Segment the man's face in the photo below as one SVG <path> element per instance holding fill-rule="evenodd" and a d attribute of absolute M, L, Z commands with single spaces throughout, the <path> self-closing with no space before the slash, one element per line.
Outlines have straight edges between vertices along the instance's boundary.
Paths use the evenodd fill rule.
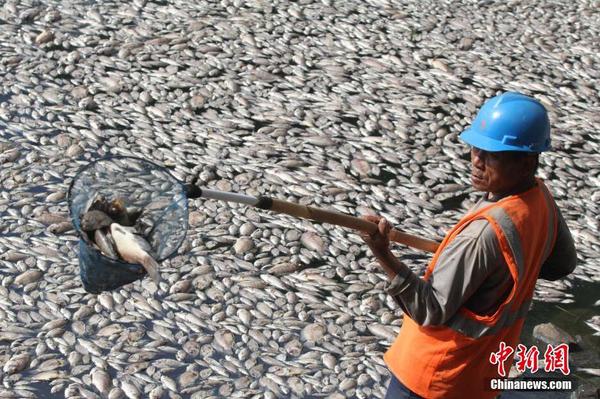
<path fill-rule="evenodd" d="M 529 179 L 531 175 L 531 165 L 527 157 L 507 151 L 497 152 L 490 152 L 473 147 L 471 149 L 471 181 L 474 188 L 478 190 L 488 192 L 499 195 L 509 193 Z"/>

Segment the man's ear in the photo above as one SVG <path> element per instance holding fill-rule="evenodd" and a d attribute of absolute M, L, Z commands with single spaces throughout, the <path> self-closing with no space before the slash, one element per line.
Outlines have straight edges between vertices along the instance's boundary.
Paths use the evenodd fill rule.
<path fill-rule="evenodd" d="M 529 171 L 530 176 L 535 176 L 538 167 L 539 159 L 539 154 L 535 153 L 529 153 L 524 158 L 524 163 L 523 165 L 526 171 Z"/>

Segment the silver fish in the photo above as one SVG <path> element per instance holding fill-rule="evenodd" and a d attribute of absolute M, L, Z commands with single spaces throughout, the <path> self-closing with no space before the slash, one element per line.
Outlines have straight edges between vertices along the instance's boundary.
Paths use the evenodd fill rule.
<path fill-rule="evenodd" d="M 113 222 L 110 227 L 111 233 L 116 246 L 117 251 L 123 260 L 127 262 L 141 264 L 146 270 L 152 279 L 157 283 L 160 281 L 160 275 L 158 271 L 159 264 L 148 254 L 151 250 L 150 244 L 142 237 L 134 233 L 134 229 L 123 226 Z"/>
<path fill-rule="evenodd" d="M 96 244 L 100 249 L 103 254 L 109 257 L 114 259 L 118 259 L 118 255 L 115 250 L 115 246 L 113 243 L 113 241 L 108 234 L 107 234 L 101 229 L 99 229 L 94 231 L 94 240 Z"/>

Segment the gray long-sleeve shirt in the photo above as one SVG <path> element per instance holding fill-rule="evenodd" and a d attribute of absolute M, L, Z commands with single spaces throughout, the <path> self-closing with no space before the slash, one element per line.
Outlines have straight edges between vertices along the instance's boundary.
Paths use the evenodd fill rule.
<path fill-rule="evenodd" d="M 486 315 L 493 314 L 504 301 L 512 289 L 513 281 L 501 251 L 494 230 L 486 219 L 478 219 L 473 221 L 459 233 L 443 251 L 428 281 L 423 280 L 406 267 L 404 272 L 395 277 L 387 290 L 407 315 L 420 325 L 442 325 L 463 306 L 477 314 Z M 555 280 L 563 277 L 572 272 L 576 264 L 576 254 L 573 239 L 564 219 L 558 210 L 558 225 L 556 242 L 548 258 L 542 266 L 539 277 L 544 279 Z M 484 197 L 472 210 L 473 211 L 493 203 Z"/>

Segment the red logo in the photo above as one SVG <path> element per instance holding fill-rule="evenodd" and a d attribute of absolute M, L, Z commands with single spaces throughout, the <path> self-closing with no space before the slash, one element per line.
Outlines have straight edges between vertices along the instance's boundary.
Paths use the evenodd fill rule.
<path fill-rule="evenodd" d="M 537 346 L 533 346 L 528 350 L 524 345 L 520 344 L 516 347 L 518 348 L 517 355 L 519 359 L 516 364 L 517 371 L 524 372 L 527 368 L 533 373 L 537 372 L 538 368 L 538 361 L 539 351 Z"/>
<path fill-rule="evenodd" d="M 556 346 L 548 345 L 544 353 L 544 371 L 547 372 L 561 371 L 565 375 L 569 375 L 570 371 L 568 357 L 569 359 L 569 349 L 568 344 L 564 343 Z M 516 369 L 520 372 L 530 370 L 532 374 L 537 372 L 539 368 L 539 358 L 540 352 L 535 345 L 528 349 L 525 345 L 518 344 L 516 354 L 519 359 L 515 364 Z M 499 351 L 491 353 L 489 359 L 490 363 L 497 366 L 499 375 L 505 378 L 506 374 L 504 362 L 509 359 L 515 350 L 502 341 L 499 345 Z"/>
<path fill-rule="evenodd" d="M 506 374 L 504 363 L 513 353 L 514 351 L 513 347 L 507 346 L 503 340 L 500 344 L 499 352 L 491 353 L 489 360 L 491 364 L 498 366 L 498 372 L 500 376 L 504 377 Z"/>
<path fill-rule="evenodd" d="M 545 362 L 544 371 L 549 372 L 559 370 L 564 374 L 562 375 L 568 375 L 570 371 L 568 359 L 569 355 L 569 348 L 567 344 L 563 343 L 553 348 L 552 345 L 548 345 L 547 349 L 544 354 L 544 358 Z"/>

